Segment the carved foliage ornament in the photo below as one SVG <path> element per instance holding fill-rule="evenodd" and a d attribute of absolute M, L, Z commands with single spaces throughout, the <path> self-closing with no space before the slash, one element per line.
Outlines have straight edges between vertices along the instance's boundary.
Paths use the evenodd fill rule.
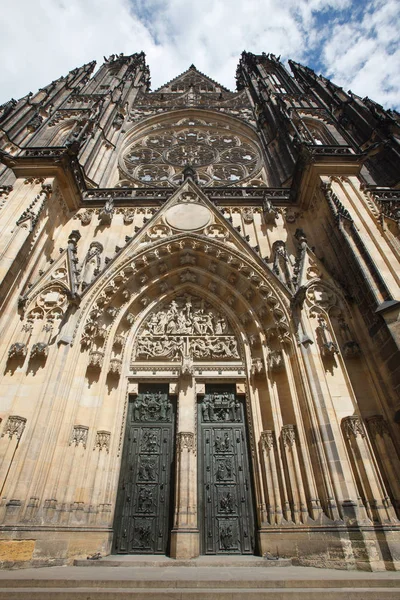
<path fill-rule="evenodd" d="M 364 426 L 359 416 L 355 415 L 351 415 L 342 419 L 342 426 L 347 439 L 349 439 L 353 437 L 356 438 L 360 435 L 363 439 L 365 437 L 365 433 Z"/>
<path fill-rule="evenodd" d="M 288 425 L 284 425 L 282 428 L 282 439 L 285 447 L 291 447 L 295 444 L 296 440 L 296 433 L 295 426 L 290 424 Z"/>
<path fill-rule="evenodd" d="M 95 445 L 93 449 L 94 451 L 97 447 L 100 451 L 104 448 L 108 454 L 110 446 L 110 441 L 111 433 L 107 431 L 97 431 L 96 436 Z"/>
<path fill-rule="evenodd" d="M 177 448 L 178 452 L 182 452 L 186 450 L 190 452 L 195 450 L 195 437 L 193 433 L 189 432 L 181 432 L 177 434 Z"/>
<path fill-rule="evenodd" d="M 26 423 L 26 418 L 21 417 L 13 415 L 8 417 L 2 436 L 8 435 L 10 440 L 15 435 L 18 440 L 20 439 L 24 430 Z"/>
<path fill-rule="evenodd" d="M 72 432 L 69 443 L 70 446 L 74 444 L 77 447 L 81 443 L 85 449 L 87 444 L 89 428 L 87 426 L 79 425 L 75 425 Z"/>
<path fill-rule="evenodd" d="M 379 435 L 382 437 L 386 435 L 390 436 L 388 425 L 386 421 L 382 415 L 375 415 L 366 419 L 370 433 L 375 437 Z"/>
<path fill-rule="evenodd" d="M 261 433 L 261 443 L 263 448 L 269 452 L 271 451 L 276 444 L 275 436 L 274 431 L 270 430 L 266 430 L 262 432 Z"/>
<path fill-rule="evenodd" d="M 225 317 L 203 299 L 188 296 L 177 298 L 150 315 L 142 329 L 136 343 L 135 354 L 136 359 L 178 359 L 183 356 L 191 356 L 195 359 L 217 358 L 234 360 L 239 358 L 238 344 Z"/>

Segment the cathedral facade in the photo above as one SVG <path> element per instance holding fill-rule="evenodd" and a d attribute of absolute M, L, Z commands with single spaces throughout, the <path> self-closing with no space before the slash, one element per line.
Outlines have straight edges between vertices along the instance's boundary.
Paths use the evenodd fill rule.
<path fill-rule="evenodd" d="M 400 121 L 397 113 L 342 89 L 306 67 L 290 62 L 291 74 L 274 55 L 243 53 L 237 69 L 237 90 L 232 92 L 192 67 L 154 92 L 144 54 L 110 56 L 94 75 L 94 62 L 79 68 L 35 93 L 0 106 L 0 485 L 0 559 L 3 565 L 63 564 L 94 554 L 159 554 L 188 559 L 204 554 L 251 554 L 294 558 L 299 564 L 364 569 L 399 569 L 400 563 L 400 323 Z"/>

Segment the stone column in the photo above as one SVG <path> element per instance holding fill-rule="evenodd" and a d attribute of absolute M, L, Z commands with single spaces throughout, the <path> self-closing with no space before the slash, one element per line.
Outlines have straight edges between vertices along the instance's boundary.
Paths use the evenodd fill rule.
<path fill-rule="evenodd" d="M 390 433 L 387 422 L 382 415 L 375 415 L 366 419 L 369 431 L 384 470 L 388 484 L 392 492 L 394 506 L 400 513 L 400 490 L 399 471 L 400 465 L 399 458 Z"/>
<path fill-rule="evenodd" d="M 186 374 L 181 376 L 179 384 L 178 405 L 178 422 L 176 438 L 176 470 L 175 501 L 173 529 L 171 533 L 171 557 L 179 559 L 193 558 L 199 555 L 199 536 L 197 510 L 197 491 L 196 412 L 197 408 L 196 404 L 195 381 L 191 374 Z"/>
<path fill-rule="evenodd" d="M 270 430 L 266 430 L 261 433 L 261 444 L 262 448 L 264 469 L 266 488 L 266 495 L 268 500 L 267 508 L 269 523 L 272 525 L 279 525 L 282 523 L 283 515 L 281 497 L 278 478 L 275 453 L 276 441 L 274 431 Z"/>
<path fill-rule="evenodd" d="M 355 478 L 358 482 L 368 516 L 373 521 L 376 519 L 384 523 L 390 521 L 397 521 L 395 513 L 387 493 L 383 485 L 379 479 L 374 467 L 372 453 L 369 447 L 363 423 L 358 415 L 352 415 L 342 419 L 342 424 L 345 435 L 347 439 L 353 466 Z"/>
<path fill-rule="evenodd" d="M 282 438 L 284 453 L 285 453 L 288 476 L 293 500 L 293 515 L 295 523 L 306 523 L 308 520 L 308 512 L 305 492 L 302 477 L 296 442 L 297 435 L 294 425 L 289 424 L 282 427 Z"/>
<path fill-rule="evenodd" d="M 19 416 L 13 415 L 8 417 L 1 438 L 5 438 L 2 444 L 3 448 L 3 460 L 0 466 L 1 496 L 7 499 L 5 511 L 4 523 L 11 523 L 16 521 L 21 507 L 21 498 L 12 498 L 8 495 L 7 486 L 13 480 L 8 478 L 12 469 L 15 456 L 18 449 L 19 443 L 26 424 L 26 419 Z"/>

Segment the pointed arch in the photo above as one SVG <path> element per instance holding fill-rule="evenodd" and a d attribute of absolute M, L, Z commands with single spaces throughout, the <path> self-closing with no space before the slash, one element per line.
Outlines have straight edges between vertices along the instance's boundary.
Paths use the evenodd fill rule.
<path fill-rule="evenodd" d="M 274 275 L 236 249 L 229 248 L 221 241 L 208 239 L 201 235 L 183 235 L 150 243 L 135 255 L 119 259 L 101 279 L 97 281 L 86 296 L 86 303 L 82 306 L 83 317 L 76 329 L 74 339 L 78 336 L 83 347 L 98 352 L 108 344 L 113 347 L 116 340 L 119 345 L 118 358 L 119 366 L 125 370 L 128 361 L 127 346 L 131 346 L 139 326 L 156 306 L 185 290 L 191 290 L 214 306 L 220 306 L 234 327 L 236 336 L 242 345 L 242 354 L 245 358 L 246 368 L 250 371 L 253 360 L 263 361 L 262 347 L 273 337 L 275 345 L 285 344 L 292 348 L 295 340 L 295 331 L 290 321 L 289 304 L 289 293 Z"/>

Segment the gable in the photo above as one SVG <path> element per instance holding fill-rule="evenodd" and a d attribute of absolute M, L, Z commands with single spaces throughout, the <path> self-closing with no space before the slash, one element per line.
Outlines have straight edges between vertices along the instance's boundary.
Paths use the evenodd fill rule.
<path fill-rule="evenodd" d="M 182 93 L 187 91 L 191 88 L 198 92 L 211 93 L 229 92 L 229 90 L 217 82 L 213 80 L 196 69 L 195 65 L 191 65 L 188 70 L 183 73 L 156 90 L 157 93 Z"/>

